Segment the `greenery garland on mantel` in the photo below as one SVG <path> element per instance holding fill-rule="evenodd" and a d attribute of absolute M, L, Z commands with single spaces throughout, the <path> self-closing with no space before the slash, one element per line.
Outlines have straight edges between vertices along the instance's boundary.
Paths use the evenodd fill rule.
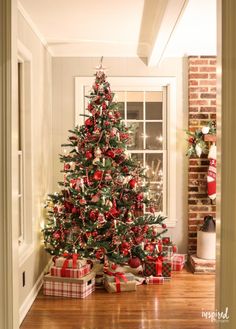
<path fill-rule="evenodd" d="M 204 136 L 207 135 L 215 135 L 216 133 L 216 125 L 215 121 L 209 121 L 207 124 L 200 129 L 198 129 L 195 131 L 186 131 L 186 132 L 188 136 L 188 149 L 186 154 L 188 157 L 192 157 L 196 156 L 201 157 L 202 154 L 208 154 L 209 150 L 209 148 L 208 143 L 204 140 Z"/>

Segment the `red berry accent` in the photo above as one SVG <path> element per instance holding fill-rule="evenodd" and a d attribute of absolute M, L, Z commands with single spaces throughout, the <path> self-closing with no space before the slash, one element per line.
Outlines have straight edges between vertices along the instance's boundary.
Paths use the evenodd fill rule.
<path fill-rule="evenodd" d="M 85 156 L 88 160 L 92 158 L 93 156 L 91 151 L 86 151 Z"/>

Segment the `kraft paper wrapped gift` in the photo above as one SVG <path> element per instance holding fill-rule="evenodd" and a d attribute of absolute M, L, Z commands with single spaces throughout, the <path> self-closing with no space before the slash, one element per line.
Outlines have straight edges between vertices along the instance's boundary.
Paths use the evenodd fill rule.
<path fill-rule="evenodd" d="M 80 278 L 85 276 L 89 274 L 91 270 L 91 266 L 90 264 L 86 264 L 80 268 L 72 269 L 74 268 L 67 268 L 52 266 L 50 270 L 51 277 L 52 276 L 64 277 L 75 278 Z"/>
<path fill-rule="evenodd" d="M 105 273 L 105 279 L 109 282 L 115 282 L 116 278 L 117 277 L 121 279 L 119 280 L 123 280 L 125 282 L 122 278 L 122 277 L 126 278 L 127 281 L 135 281 L 135 278 L 133 274 L 131 273 L 125 273 L 113 272 L 109 272 L 110 274 Z"/>
<path fill-rule="evenodd" d="M 87 264 L 87 260 L 85 259 L 71 259 L 64 257 L 59 257 L 55 259 L 55 266 L 58 267 L 63 267 L 63 266 L 66 262 L 66 267 L 69 268 L 80 268 L 86 265 Z"/>
<path fill-rule="evenodd" d="M 132 291 L 136 290 L 136 281 L 134 277 L 131 273 L 121 273 L 117 272 L 115 273 L 105 274 L 104 277 L 104 286 L 106 290 L 110 293 L 128 291 Z"/>
<path fill-rule="evenodd" d="M 91 294 L 95 289 L 95 273 L 91 272 L 89 275 L 85 276 L 82 278 L 77 279 L 73 278 L 67 278 L 57 277 L 49 275 L 45 275 L 44 277 L 44 281 L 43 290 L 44 294 L 50 296 L 66 297 L 73 298 L 84 298 Z"/>

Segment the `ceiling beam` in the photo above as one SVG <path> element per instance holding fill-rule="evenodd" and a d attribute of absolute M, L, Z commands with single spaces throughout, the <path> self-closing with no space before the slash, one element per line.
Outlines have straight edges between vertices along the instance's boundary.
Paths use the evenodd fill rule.
<path fill-rule="evenodd" d="M 138 55 L 142 56 L 144 52 L 147 54 L 148 62 L 147 60 L 148 66 L 156 66 L 161 60 L 164 56 L 166 48 L 175 29 L 186 7 L 188 0 L 145 0 L 141 27 L 139 40 Z"/>

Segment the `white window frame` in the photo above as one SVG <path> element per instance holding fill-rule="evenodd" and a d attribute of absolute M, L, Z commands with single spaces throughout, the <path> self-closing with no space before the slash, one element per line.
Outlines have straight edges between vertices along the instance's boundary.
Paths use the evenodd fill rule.
<path fill-rule="evenodd" d="M 33 229 L 33 221 L 34 223 L 33 214 L 33 181 L 32 170 L 33 166 L 32 147 L 31 143 L 32 139 L 32 53 L 26 48 L 22 42 L 18 40 L 17 44 L 18 52 L 17 58 L 22 67 L 21 82 L 22 93 L 21 96 L 21 115 L 22 119 L 21 128 L 22 144 L 21 151 L 18 152 L 19 159 L 19 163 L 21 166 L 21 171 L 19 179 L 19 193 L 23 194 L 22 196 L 23 200 L 22 219 L 22 227 L 23 229 L 19 238 L 19 266 L 21 266 L 33 252 L 34 248 Z"/>
<path fill-rule="evenodd" d="M 176 160 L 176 113 L 177 109 L 176 104 L 176 77 L 110 77 L 110 75 L 108 80 L 111 86 L 111 89 L 115 91 L 162 91 L 165 87 L 167 92 L 166 117 L 167 137 L 166 135 L 167 151 L 166 179 L 167 185 L 166 202 L 163 200 L 166 204 L 166 213 L 162 214 L 167 216 L 166 223 L 168 227 L 175 227 L 177 222 L 176 187 L 176 169 L 177 165 Z M 82 125 L 84 121 L 84 117 L 80 115 L 85 113 L 85 93 L 88 87 L 91 87 L 94 81 L 94 77 L 75 77 L 75 125 Z M 165 176 L 164 164 L 163 162 L 163 173 Z"/>

